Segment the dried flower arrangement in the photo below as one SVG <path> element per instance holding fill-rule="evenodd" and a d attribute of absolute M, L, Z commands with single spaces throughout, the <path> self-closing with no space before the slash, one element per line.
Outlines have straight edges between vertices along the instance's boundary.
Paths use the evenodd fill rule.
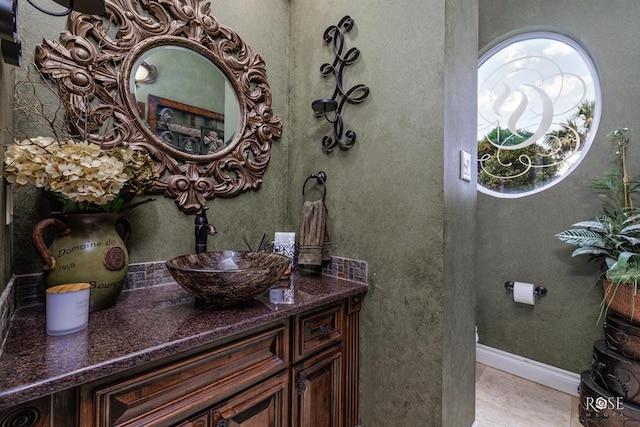
<path fill-rule="evenodd" d="M 115 212 L 151 201 L 150 199 L 126 206 L 137 195 L 141 195 L 150 190 L 159 177 L 157 165 L 148 153 L 126 147 L 117 147 L 105 152 L 98 144 L 77 141 L 78 137 L 69 136 L 65 125 L 58 125 L 57 120 L 61 105 L 50 107 L 34 90 L 30 93 L 33 102 L 25 104 L 23 98 L 16 98 L 17 110 L 23 112 L 28 119 L 47 125 L 54 135 L 66 134 L 64 137 L 47 137 L 41 136 L 22 139 L 14 138 L 14 144 L 9 145 L 4 154 L 4 176 L 8 182 L 19 187 L 30 185 L 44 189 L 48 197 L 58 203 L 63 212 Z M 27 81 L 18 84 L 27 84 L 33 90 L 38 83 L 44 85 L 46 89 L 51 89 L 46 82 L 41 79 L 36 83 L 29 75 Z"/>

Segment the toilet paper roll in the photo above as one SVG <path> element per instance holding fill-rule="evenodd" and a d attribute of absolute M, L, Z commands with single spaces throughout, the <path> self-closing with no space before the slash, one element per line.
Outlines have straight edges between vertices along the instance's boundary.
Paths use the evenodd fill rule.
<path fill-rule="evenodd" d="M 518 282 L 514 282 L 513 293 L 514 301 L 520 303 L 532 305 L 536 304 L 535 303 L 535 296 L 534 291 L 535 287 L 533 283 Z"/>

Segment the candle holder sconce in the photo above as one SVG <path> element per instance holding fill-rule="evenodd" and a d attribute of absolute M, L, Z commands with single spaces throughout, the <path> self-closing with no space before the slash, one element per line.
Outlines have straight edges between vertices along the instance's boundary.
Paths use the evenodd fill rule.
<path fill-rule="evenodd" d="M 360 54 L 359 50 L 354 47 L 350 49 L 343 55 L 344 44 L 344 33 L 349 31 L 353 28 L 354 20 L 348 15 L 341 19 L 337 26 L 332 25 L 326 29 L 323 36 L 325 44 L 332 43 L 335 56 L 332 64 L 326 63 L 319 68 L 323 78 L 333 75 L 336 81 L 336 87 L 331 98 L 323 98 L 313 101 L 311 106 L 317 117 L 323 117 L 333 125 L 333 137 L 328 135 L 323 137 L 322 142 L 323 151 L 329 154 L 336 146 L 343 150 L 349 150 L 356 141 L 356 132 L 350 129 L 344 132 L 343 111 L 345 104 L 358 104 L 364 101 L 369 94 L 369 89 L 366 85 L 358 84 L 352 87 L 345 92 L 342 86 L 343 73 L 344 67 L 356 61 Z"/>

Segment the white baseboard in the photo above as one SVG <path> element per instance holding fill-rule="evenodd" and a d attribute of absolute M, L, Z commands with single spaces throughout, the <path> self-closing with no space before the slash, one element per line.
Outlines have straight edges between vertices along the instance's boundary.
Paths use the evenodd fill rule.
<path fill-rule="evenodd" d="M 481 344 L 476 343 L 476 361 L 480 363 L 526 379 L 551 388 L 574 396 L 578 396 L 578 387 L 580 383 L 580 375 L 575 373 L 517 355 L 510 353 Z"/>

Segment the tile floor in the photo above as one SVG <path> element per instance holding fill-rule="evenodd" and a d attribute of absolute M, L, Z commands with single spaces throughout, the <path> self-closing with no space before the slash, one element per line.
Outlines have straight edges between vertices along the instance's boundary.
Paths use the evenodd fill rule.
<path fill-rule="evenodd" d="M 476 419 L 477 427 L 581 427 L 578 418 L 578 398 L 481 364 L 476 364 Z"/>

